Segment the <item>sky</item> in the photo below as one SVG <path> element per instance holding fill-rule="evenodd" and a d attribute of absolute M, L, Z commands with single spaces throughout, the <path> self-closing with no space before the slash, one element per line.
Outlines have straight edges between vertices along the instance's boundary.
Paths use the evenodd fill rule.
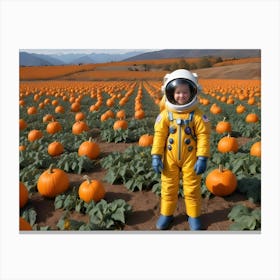
<path fill-rule="evenodd" d="M 45 55 L 52 54 L 67 54 L 72 53 L 70 54 L 77 53 L 81 53 L 85 54 L 96 53 L 117 54 L 123 54 L 128 52 L 137 51 L 147 52 L 159 50 L 157 49 L 20 49 L 21 52 L 35 53 L 38 54 L 47 54 Z"/>

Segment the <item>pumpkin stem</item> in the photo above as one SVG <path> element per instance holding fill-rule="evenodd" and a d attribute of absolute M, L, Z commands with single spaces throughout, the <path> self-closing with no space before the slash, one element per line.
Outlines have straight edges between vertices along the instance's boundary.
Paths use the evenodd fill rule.
<path fill-rule="evenodd" d="M 224 171 L 223 166 L 221 163 L 219 166 L 219 171 L 222 172 Z"/>
<path fill-rule="evenodd" d="M 92 137 L 90 137 L 88 141 L 91 142 L 95 142 L 95 139 Z"/>
<path fill-rule="evenodd" d="M 227 117 L 223 117 L 223 122 L 225 122 L 226 118 Z"/>
<path fill-rule="evenodd" d="M 91 182 L 91 178 L 87 175 L 84 175 L 83 177 L 86 181 L 87 179 L 88 184 L 92 183 Z"/>
<path fill-rule="evenodd" d="M 53 164 L 50 164 L 48 171 L 49 174 L 53 173 L 53 165 L 55 164 L 51 163 Z"/>

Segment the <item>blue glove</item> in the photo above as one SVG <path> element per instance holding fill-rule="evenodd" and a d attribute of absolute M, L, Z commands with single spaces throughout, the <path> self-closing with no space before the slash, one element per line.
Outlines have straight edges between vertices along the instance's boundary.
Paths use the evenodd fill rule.
<path fill-rule="evenodd" d="M 162 156 L 156 155 L 152 155 L 152 166 L 154 170 L 157 174 L 161 173 L 161 172 L 163 168 L 163 163 L 161 157 Z"/>
<path fill-rule="evenodd" d="M 205 157 L 199 156 L 195 164 L 194 169 L 197 175 L 204 173 L 206 169 L 207 163 L 207 158 Z"/>

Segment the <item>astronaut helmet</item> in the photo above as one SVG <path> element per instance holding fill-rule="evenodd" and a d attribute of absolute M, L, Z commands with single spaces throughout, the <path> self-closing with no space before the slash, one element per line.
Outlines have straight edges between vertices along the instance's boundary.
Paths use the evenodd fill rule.
<path fill-rule="evenodd" d="M 176 111 L 181 111 L 194 107 L 198 102 L 197 96 L 201 88 L 197 80 L 197 75 L 196 73 L 192 73 L 189 71 L 185 69 L 179 69 L 169 74 L 165 75 L 162 89 L 166 97 L 166 105 L 170 108 L 175 110 Z M 174 93 L 177 86 L 179 86 L 180 85 L 188 85 L 191 93 L 191 95 L 187 103 L 188 104 L 180 105 L 176 104 L 174 97 Z"/>

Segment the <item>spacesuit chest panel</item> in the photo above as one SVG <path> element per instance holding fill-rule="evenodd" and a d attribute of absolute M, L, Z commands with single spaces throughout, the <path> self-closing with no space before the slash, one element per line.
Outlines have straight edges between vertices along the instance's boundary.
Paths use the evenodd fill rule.
<path fill-rule="evenodd" d="M 194 111 L 184 114 L 174 114 L 169 111 L 168 114 L 169 124 L 170 122 L 169 129 L 169 135 L 167 141 L 167 148 L 170 152 L 174 153 L 175 152 L 174 156 L 176 156 L 178 161 L 181 161 L 182 157 L 188 153 L 192 152 L 196 145 L 196 138 L 193 127 L 193 121 Z"/>

